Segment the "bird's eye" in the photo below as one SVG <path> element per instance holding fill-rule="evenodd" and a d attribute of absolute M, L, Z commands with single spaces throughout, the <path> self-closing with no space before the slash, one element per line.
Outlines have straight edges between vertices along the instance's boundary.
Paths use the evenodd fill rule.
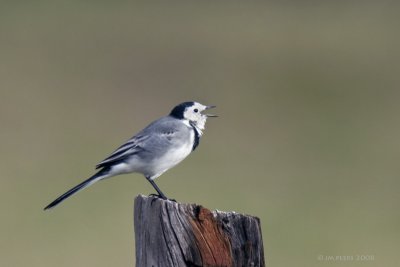
<path fill-rule="evenodd" d="M 198 109 L 194 109 L 194 112 L 197 113 L 198 111 Z"/>

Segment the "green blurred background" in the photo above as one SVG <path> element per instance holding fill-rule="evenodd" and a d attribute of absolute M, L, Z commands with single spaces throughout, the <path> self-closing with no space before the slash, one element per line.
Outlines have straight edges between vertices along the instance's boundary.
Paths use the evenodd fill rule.
<path fill-rule="evenodd" d="M 168 113 L 175 104 L 188 100 L 217 105 L 218 119 L 210 120 L 198 150 L 177 167 L 164 174 L 157 182 L 165 193 L 181 202 L 198 203 L 210 208 L 251 214 L 261 218 L 266 258 L 268 266 L 400 266 L 399 250 L 400 224 L 399 204 L 400 112 L 400 33 L 399 5 L 394 2 L 336 1 L 231 2 L 223 1 L 174 2 L 42 1 L 3 1 L 0 10 L 0 115 L 1 176 L 0 197 L 1 218 L 0 266 L 134 266 L 133 197 L 155 192 L 141 175 L 127 175 L 101 182 L 73 197 L 52 211 L 46 213 L 41 209 L 56 197 L 92 174 L 94 166 L 124 141 L 153 120 Z M 328 260 L 329 256 L 353 256 L 351 260 Z M 370 257 L 363 261 L 356 255 Z"/>

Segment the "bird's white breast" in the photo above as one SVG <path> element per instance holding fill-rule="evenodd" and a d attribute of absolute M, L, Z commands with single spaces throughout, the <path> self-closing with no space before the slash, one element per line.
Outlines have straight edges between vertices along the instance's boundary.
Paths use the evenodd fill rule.
<path fill-rule="evenodd" d="M 169 151 L 159 158 L 155 160 L 153 164 L 154 168 L 154 179 L 156 178 L 169 169 L 173 167 L 179 163 L 188 156 L 191 152 L 193 147 L 194 139 L 194 132 L 192 129 L 190 132 L 190 137 L 187 141 L 182 143 L 180 146 L 176 146 L 175 148 L 171 148 Z"/>

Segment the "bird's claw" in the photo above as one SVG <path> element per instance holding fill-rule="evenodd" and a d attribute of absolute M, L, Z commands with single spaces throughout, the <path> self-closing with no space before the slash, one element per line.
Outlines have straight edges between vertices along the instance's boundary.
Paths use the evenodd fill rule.
<path fill-rule="evenodd" d="M 155 194 L 153 193 L 149 195 L 149 197 L 153 197 L 160 198 L 165 200 L 168 199 L 158 194 Z"/>
<path fill-rule="evenodd" d="M 149 197 L 156 197 L 151 201 L 153 202 L 157 198 L 165 200 L 168 200 L 174 202 L 178 202 L 174 199 L 171 199 L 164 196 L 160 196 L 162 195 L 152 193 L 152 194 L 149 195 Z"/>

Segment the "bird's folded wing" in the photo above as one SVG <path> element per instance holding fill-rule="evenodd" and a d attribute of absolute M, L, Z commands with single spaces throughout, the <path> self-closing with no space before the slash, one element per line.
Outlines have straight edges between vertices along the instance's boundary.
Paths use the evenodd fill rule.
<path fill-rule="evenodd" d="M 115 150 L 112 154 L 96 165 L 96 169 L 112 165 L 116 162 L 120 161 L 128 157 L 137 153 L 142 150 L 141 144 L 147 140 L 149 136 L 134 136 L 125 143 Z"/>
<path fill-rule="evenodd" d="M 179 135 L 185 132 L 181 132 L 186 126 L 177 120 L 172 120 L 167 117 L 161 119 L 152 123 L 117 149 L 108 157 L 96 165 L 96 169 L 113 165 L 126 159 L 131 156 L 145 151 L 147 156 L 151 155 L 155 157 L 164 153 L 173 145 L 179 145 L 181 139 L 185 140 L 185 138 Z M 174 143 L 178 140 L 178 144 Z"/>

